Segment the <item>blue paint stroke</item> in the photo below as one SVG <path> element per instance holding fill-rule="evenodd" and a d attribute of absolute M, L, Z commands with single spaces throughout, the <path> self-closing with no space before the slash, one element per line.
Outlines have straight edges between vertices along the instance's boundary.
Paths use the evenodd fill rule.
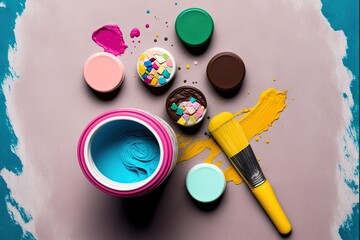
<path fill-rule="evenodd" d="M 351 93 L 354 100 L 354 104 L 351 108 L 352 118 L 350 124 L 346 129 L 347 133 L 355 143 L 358 149 L 359 143 L 359 0 L 344 0 L 340 1 L 326 0 L 322 0 L 323 5 L 322 10 L 323 15 L 327 18 L 331 26 L 335 31 L 342 30 L 347 38 L 347 43 L 348 47 L 346 51 L 346 55 L 343 59 L 343 64 L 353 73 L 353 79 L 350 86 Z M 347 216 L 347 220 L 340 226 L 339 233 L 343 240 L 348 240 L 359 239 L 359 202 L 353 204 L 352 209 L 352 213 Z M 355 195 L 359 195 L 359 186 L 354 179 L 343 179 Z M 353 169 L 355 178 L 359 178 L 359 155 L 357 155 L 357 166 Z M 345 156 L 349 159 L 349 155 L 346 154 L 347 149 L 344 149 Z M 344 100 L 348 98 L 347 94 L 343 93 Z M 339 165 L 341 171 L 341 164 L 340 166 Z"/>
<path fill-rule="evenodd" d="M 7 0 L 1 1 L 0 14 L 0 19 L 1 23 L 0 30 L 0 111 L 0 171 L 5 169 L 17 175 L 21 174 L 23 170 L 23 166 L 19 158 L 15 153 L 18 140 L 14 132 L 7 114 L 6 101 L 2 86 L 7 78 L 13 79 L 18 77 L 12 73 L 8 57 L 8 52 L 9 48 L 16 49 L 16 43 L 14 31 L 16 18 L 21 15 L 25 8 L 25 0 Z M 25 231 L 15 219 L 14 214 L 9 208 L 16 209 L 25 223 L 27 223 L 32 220 L 31 215 L 25 211 L 13 197 L 9 188 L 3 177 L 0 174 L 0 239 L 9 239 L 13 240 L 20 239 L 35 239 L 32 233 Z"/>

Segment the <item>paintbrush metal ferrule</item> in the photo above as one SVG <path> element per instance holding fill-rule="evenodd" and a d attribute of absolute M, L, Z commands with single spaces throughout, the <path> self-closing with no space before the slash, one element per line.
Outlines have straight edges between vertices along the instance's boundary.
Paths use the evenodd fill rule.
<path fill-rule="evenodd" d="M 250 145 L 248 145 L 248 146 L 238 153 L 229 159 L 232 164 L 240 174 L 243 179 L 250 187 L 255 188 L 257 187 L 266 181 L 266 177 L 264 175 L 260 166 Z"/>

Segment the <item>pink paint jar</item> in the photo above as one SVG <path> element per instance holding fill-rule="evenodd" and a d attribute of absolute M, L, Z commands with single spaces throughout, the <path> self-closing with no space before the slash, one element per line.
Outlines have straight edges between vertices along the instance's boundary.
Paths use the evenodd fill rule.
<path fill-rule="evenodd" d="M 77 152 L 79 164 L 86 178 L 97 188 L 102 191 L 111 195 L 128 198 L 141 196 L 150 192 L 159 186 L 170 174 L 176 165 L 178 150 L 178 145 L 176 135 L 169 125 L 165 121 L 158 117 L 147 112 L 138 109 L 124 108 L 103 113 L 91 121 L 84 129 L 79 139 Z M 154 138 L 159 150 L 159 160 L 157 165 L 152 174 L 140 181 L 132 182 L 121 182 L 108 177 L 96 163 L 96 157 L 92 148 L 102 148 L 93 144 L 103 144 L 103 147 L 113 143 L 106 143 L 111 139 L 122 139 L 121 131 L 131 132 L 133 128 L 141 131 L 139 132 L 147 132 Z M 115 156 L 113 159 L 114 167 L 119 160 L 119 156 Z M 113 135 L 120 134 L 117 138 L 107 137 L 106 134 Z M 112 160 L 110 157 L 109 164 L 112 164 Z"/>
<path fill-rule="evenodd" d="M 112 54 L 105 52 L 100 52 L 92 55 L 88 58 L 84 65 L 83 71 L 83 75 L 85 80 L 89 87 L 97 92 L 104 93 L 108 93 L 113 91 L 119 87 L 123 82 L 125 78 L 125 71 L 124 66 L 120 59 Z"/>

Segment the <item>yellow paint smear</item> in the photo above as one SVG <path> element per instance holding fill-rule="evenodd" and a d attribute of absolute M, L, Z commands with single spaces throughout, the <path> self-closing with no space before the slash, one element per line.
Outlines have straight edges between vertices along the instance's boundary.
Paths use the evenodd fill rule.
<path fill-rule="evenodd" d="M 269 129 L 268 128 L 272 126 L 273 122 L 279 119 L 281 112 L 286 108 L 286 91 L 281 91 L 271 88 L 262 93 L 257 103 L 254 107 L 240 110 L 236 115 L 241 117 L 238 121 L 241 125 L 249 141 L 254 137 Z M 191 137 L 185 137 L 181 134 L 177 135 L 179 144 L 180 154 L 178 160 L 179 163 L 189 160 L 201 153 L 207 149 L 210 151 L 208 156 L 204 162 L 214 164 L 218 166 L 222 165 L 222 161 L 214 162 L 215 158 L 223 151 L 220 148 L 212 138 L 197 140 Z M 240 184 L 242 180 L 240 176 L 232 166 L 230 166 L 223 171 L 228 182 L 232 181 L 236 184 Z"/>

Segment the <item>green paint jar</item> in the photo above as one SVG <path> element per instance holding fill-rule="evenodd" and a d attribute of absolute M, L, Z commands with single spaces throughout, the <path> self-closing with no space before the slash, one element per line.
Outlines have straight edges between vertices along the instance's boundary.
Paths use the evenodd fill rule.
<path fill-rule="evenodd" d="M 208 43 L 210 40 L 214 30 L 214 23 L 212 18 L 209 13 L 202 9 L 198 8 L 189 8 L 180 13 L 177 18 L 175 24 L 175 30 L 177 35 L 184 44 L 190 47 L 200 47 Z"/>

